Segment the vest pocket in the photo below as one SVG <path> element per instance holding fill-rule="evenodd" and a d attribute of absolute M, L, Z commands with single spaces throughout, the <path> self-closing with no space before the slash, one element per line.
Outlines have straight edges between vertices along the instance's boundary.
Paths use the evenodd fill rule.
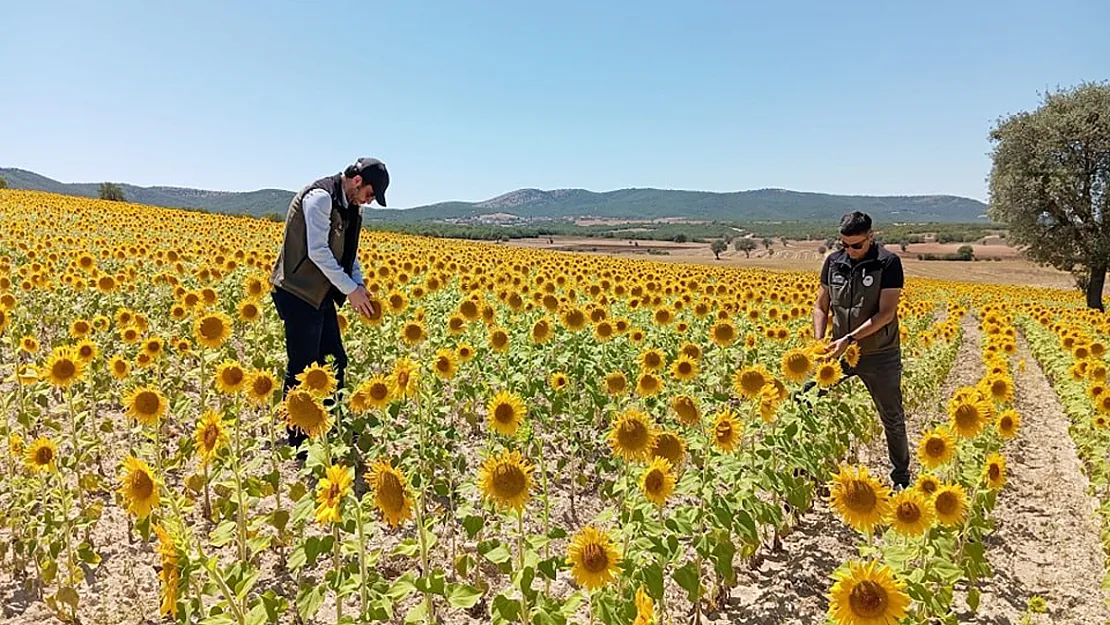
<path fill-rule="evenodd" d="M 301 266 L 308 258 L 307 253 L 294 267 L 291 273 L 295 273 L 294 274 L 298 271 Z"/>

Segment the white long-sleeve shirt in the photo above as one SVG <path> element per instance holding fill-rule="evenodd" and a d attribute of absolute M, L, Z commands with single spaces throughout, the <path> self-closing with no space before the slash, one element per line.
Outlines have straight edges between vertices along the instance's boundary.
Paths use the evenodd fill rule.
<path fill-rule="evenodd" d="M 339 291 L 347 296 L 359 286 L 364 285 L 360 264 L 356 255 L 352 268 L 352 276 L 345 272 L 328 245 L 332 199 L 330 195 L 322 189 L 313 189 L 306 194 L 302 202 L 302 209 L 305 215 L 308 253 L 309 258 Z M 341 193 L 340 202 L 345 209 L 348 204 L 345 194 Z"/>

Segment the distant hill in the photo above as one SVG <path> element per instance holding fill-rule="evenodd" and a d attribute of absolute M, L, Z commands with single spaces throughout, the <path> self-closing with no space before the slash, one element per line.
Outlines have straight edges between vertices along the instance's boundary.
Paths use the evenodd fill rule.
<path fill-rule="evenodd" d="M 124 191 L 126 201 L 156 206 L 196 209 L 203 209 L 213 212 L 262 216 L 271 212 L 283 214 L 294 192 L 276 189 L 266 189 L 248 192 L 227 192 L 163 186 L 143 187 L 127 184 L 117 184 Z M 9 188 L 44 191 L 62 194 L 97 198 L 99 183 L 62 183 L 33 172 L 11 168 L 0 168 L 0 174 L 6 181 Z"/>
<path fill-rule="evenodd" d="M 367 211 L 366 218 L 378 221 L 407 223 L 439 220 L 466 221 L 494 213 L 512 215 L 524 220 L 587 217 L 623 219 L 683 218 L 700 220 L 741 221 L 835 221 L 845 212 L 860 210 L 867 212 L 875 219 L 888 222 L 934 222 L 957 223 L 985 222 L 986 204 L 973 199 L 946 195 L 914 196 L 850 196 L 768 189 L 723 193 L 642 188 L 599 192 L 577 189 L 544 190 L 521 189 L 481 202 L 447 202 L 413 208 Z M 128 201 L 160 206 L 202 209 L 214 212 L 260 216 L 270 213 L 283 214 L 294 192 L 280 189 L 267 189 L 248 192 L 224 192 L 172 187 L 141 187 L 120 183 Z M 96 198 L 99 183 L 62 183 L 26 170 L 0 168 L 10 188 L 37 190 Z"/>

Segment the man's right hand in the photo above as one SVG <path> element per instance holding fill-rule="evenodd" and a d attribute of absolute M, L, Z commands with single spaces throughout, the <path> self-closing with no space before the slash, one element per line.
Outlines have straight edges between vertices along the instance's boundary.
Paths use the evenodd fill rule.
<path fill-rule="evenodd" d="M 360 285 L 348 295 L 348 301 L 352 307 L 359 313 L 366 317 L 371 317 L 374 313 L 374 306 L 365 287 Z"/>

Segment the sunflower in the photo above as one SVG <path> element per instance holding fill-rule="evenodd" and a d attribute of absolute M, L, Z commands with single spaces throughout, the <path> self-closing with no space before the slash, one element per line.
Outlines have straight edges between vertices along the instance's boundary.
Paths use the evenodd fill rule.
<path fill-rule="evenodd" d="M 10 433 L 8 440 L 9 455 L 13 458 L 17 458 L 23 455 L 25 450 L 23 437 L 17 433 Z"/>
<path fill-rule="evenodd" d="M 671 405 L 679 420 L 683 425 L 690 426 L 694 426 L 700 423 L 700 412 L 696 401 L 692 398 L 686 395 L 680 395 L 672 398 Z"/>
<path fill-rule="evenodd" d="M 686 444 L 682 437 L 674 432 L 664 430 L 657 432 L 655 436 L 651 453 L 651 458 L 662 458 L 668 460 L 674 469 L 678 469 L 685 462 L 686 454 Z"/>
<path fill-rule="evenodd" d="M 639 359 L 642 369 L 646 371 L 657 371 L 665 367 L 666 362 L 666 358 L 660 350 L 654 348 L 650 348 L 645 350 L 640 354 Z"/>
<path fill-rule="evenodd" d="M 634 600 L 635 607 L 637 612 L 636 617 L 632 625 L 654 625 L 654 602 L 642 586 L 637 589 Z"/>
<path fill-rule="evenodd" d="M 458 344 L 456 352 L 460 361 L 465 362 L 472 359 L 474 355 L 474 348 L 469 344 L 465 342 Z"/>
<path fill-rule="evenodd" d="M 251 299 L 244 299 L 239 302 L 237 308 L 239 319 L 245 322 L 252 323 L 258 321 L 261 317 L 262 312 L 257 302 Z"/>
<path fill-rule="evenodd" d="M 393 370 L 388 379 L 391 398 L 399 400 L 407 399 L 415 396 L 419 385 L 419 372 L 414 362 L 407 358 L 400 358 L 394 364 Z"/>
<path fill-rule="evenodd" d="M 157 508 L 160 500 L 159 495 L 158 481 L 147 464 L 141 459 L 129 455 L 123 462 L 123 469 L 121 477 L 121 486 L 119 491 L 127 503 L 128 512 L 135 515 L 140 520 L 147 517 L 153 509 Z"/>
<path fill-rule="evenodd" d="M 118 355 L 111 358 L 108 364 L 108 368 L 113 378 L 117 380 L 123 380 L 128 376 L 131 370 L 131 365 L 126 359 Z"/>
<path fill-rule="evenodd" d="M 710 331 L 710 339 L 716 346 L 725 347 L 731 345 L 735 340 L 737 336 L 737 332 L 735 326 L 726 319 L 719 321 L 713 325 Z"/>
<path fill-rule="evenodd" d="M 289 427 L 297 429 L 305 433 L 309 438 L 316 438 L 326 432 L 330 426 L 328 413 L 318 398 L 314 397 L 310 392 L 300 388 L 291 388 L 285 398 L 282 407 L 286 423 Z"/>
<path fill-rule="evenodd" d="M 307 391 L 315 397 L 324 398 L 333 394 L 336 390 L 338 384 L 337 379 L 330 364 L 321 365 L 317 362 L 313 362 L 295 377 L 299 384 L 298 387 Z"/>
<path fill-rule="evenodd" d="M 568 386 L 569 382 L 568 376 L 563 372 L 556 372 L 551 375 L 549 380 L 552 390 L 559 392 Z"/>
<path fill-rule="evenodd" d="M 853 343 L 847 347 L 842 357 L 849 366 L 853 368 L 857 367 L 860 359 L 860 349 L 858 343 Z"/>
<path fill-rule="evenodd" d="M 500 455 L 488 457 L 479 470 L 478 486 L 484 497 L 490 499 L 502 509 L 510 508 L 521 511 L 530 498 L 532 466 L 516 451 L 503 450 Z"/>
<path fill-rule="evenodd" d="M 663 386 L 663 382 L 656 374 L 649 372 L 644 372 L 638 378 L 636 391 L 638 395 L 645 397 L 653 396 L 661 392 Z"/>
<path fill-rule="evenodd" d="M 904 536 L 920 536 L 932 526 L 933 516 L 933 509 L 928 504 L 927 497 L 919 491 L 914 489 L 905 489 L 895 494 L 890 501 L 890 511 L 887 521 L 896 532 Z"/>
<path fill-rule="evenodd" d="M 866 467 L 853 468 L 843 464 L 832 480 L 829 497 L 832 505 L 844 521 L 855 530 L 865 534 L 870 534 L 876 526 L 880 525 L 890 512 L 890 491 L 870 475 Z"/>
<path fill-rule="evenodd" d="M 768 383 L 761 389 L 759 397 L 759 404 L 760 416 L 764 423 L 770 423 L 774 420 L 778 406 L 779 401 L 781 401 L 779 387 L 772 383 Z"/>
<path fill-rule="evenodd" d="M 922 436 L 919 446 L 918 457 L 923 466 L 929 469 L 935 469 L 950 462 L 955 452 L 955 443 L 948 428 L 943 426 L 939 426 Z"/>
<path fill-rule="evenodd" d="M 56 470 L 57 446 L 53 441 L 45 437 L 39 437 L 32 442 L 26 449 L 25 464 L 31 472 L 53 472 Z"/>
<path fill-rule="evenodd" d="M 530 331 L 530 339 L 533 344 L 541 344 L 545 343 L 551 339 L 553 335 L 552 323 L 546 318 L 541 318 L 534 322 Z"/>
<path fill-rule="evenodd" d="M 623 372 L 615 371 L 606 375 L 604 379 L 606 391 L 610 396 L 616 396 L 624 394 L 627 389 L 627 379 Z"/>
<path fill-rule="evenodd" d="M 830 590 L 829 614 L 835 625 L 892 625 L 902 620 L 906 615 L 910 600 L 904 589 L 904 583 L 898 581 L 887 566 L 876 561 L 862 562 L 852 561 L 832 575 L 835 581 Z"/>
<path fill-rule="evenodd" d="M 257 405 L 265 405 L 269 403 L 275 390 L 277 389 L 277 381 L 274 375 L 267 371 L 253 371 L 248 378 L 246 388 L 246 395 L 251 402 Z"/>
<path fill-rule="evenodd" d="M 51 355 L 42 369 L 44 378 L 49 381 L 52 386 L 63 388 L 68 388 L 83 376 L 85 365 L 84 361 L 80 360 L 69 347 L 59 347 L 54 349 Z"/>
<path fill-rule="evenodd" d="M 602 320 L 594 326 L 594 335 L 600 343 L 606 341 L 613 337 L 615 333 L 615 329 L 610 321 L 606 320 Z"/>
<path fill-rule="evenodd" d="M 649 457 L 654 443 L 655 429 L 648 416 L 642 411 L 635 409 L 629 409 L 622 413 L 614 422 L 609 434 L 609 444 L 614 453 L 627 461 L 643 460 Z"/>
<path fill-rule="evenodd" d="M 562 313 L 562 319 L 563 323 L 569 330 L 577 332 L 583 329 L 586 325 L 587 321 L 587 317 L 583 310 L 577 307 L 569 307 Z"/>
<path fill-rule="evenodd" d="M 1013 409 L 1010 409 L 999 413 L 996 422 L 996 427 L 1000 436 L 1004 439 L 1009 440 L 1015 437 L 1020 426 L 1021 422 L 1021 418 L 1020 413 Z"/>
<path fill-rule="evenodd" d="M 156 357 L 162 355 L 164 348 L 164 340 L 160 337 L 152 337 L 143 342 L 143 351 L 149 354 L 153 357 Z"/>
<path fill-rule="evenodd" d="M 786 352 L 782 357 L 781 366 L 783 376 L 788 382 L 795 383 L 803 382 L 809 375 L 813 368 L 813 362 L 806 350 L 799 348 L 795 348 Z"/>
<path fill-rule="evenodd" d="M 158 539 L 158 546 L 157 550 L 160 557 L 160 569 L 158 575 L 161 582 L 160 601 L 160 615 L 175 617 L 177 610 L 178 586 L 180 579 L 180 572 L 178 568 L 178 555 L 175 540 L 161 525 L 154 525 L 154 529 Z"/>
<path fill-rule="evenodd" d="M 427 333 L 422 322 L 416 319 L 405 322 L 401 329 L 400 339 L 409 346 L 417 345 L 427 338 Z"/>
<path fill-rule="evenodd" d="M 433 368 L 437 376 L 444 380 L 448 380 L 452 379 L 457 371 L 456 356 L 455 351 L 451 349 L 439 349 L 436 353 L 434 361 Z"/>
<path fill-rule="evenodd" d="M 695 343 L 690 342 L 686 342 L 681 345 L 679 352 L 683 355 L 691 359 L 696 361 L 701 359 L 703 353 L 701 347 Z"/>
<path fill-rule="evenodd" d="M 963 397 L 954 396 L 949 402 L 948 411 L 952 429 L 959 437 L 968 439 L 976 437 L 987 423 L 990 416 L 990 406 L 988 402 L 968 395 Z"/>
<path fill-rule="evenodd" d="M 33 336 L 24 336 L 19 340 L 20 350 L 28 354 L 34 354 L 39 352 L 40 348 L 39 342 Z"/>
<path fill-rule="evenodd" d="M 408 491 L 407 482 L 403 473 L 385 460 L 378 460 L 373 462 L 365 477 L 368 485 L 373 493 L 374 503 L 385 521 L 392 527 L 397 528 L 406 520 L 412 517 L 412 501 Z"/>
<path fill-rule="evenodd" d="M 226 431 L 226 425 L 221 415 L 213 410 L 207 410 L 198 422 L 194 434 L 197 450 L 204 464 L 209 464 L 229 441 Z"/>
<path fill-rule="evenodd" d="M 712 433 L 713 441 L 716 447 L 725 453 L 729 453 L 735 450 L 740 444 L 742 437 L 742 425 L 730 409 L 717 413 Z"/>
<path fill-rule="evenodd" d="M 994 453 L 987 457 L 982 474 L 983 479 L 991 490 L 997 490 L 1004 485 L 1006 478 L 1006 463 L 1005 458 L 1000 454 Z"/>
<path fill-rule="evenodd" d="M 221 346 L 231 333 L 231 320 L 226 314 L 216 311 L 208 311 L 196 318 L 194 322 L 193 333 L 198 343 L 206 347 L 215 349 Z"/>
<path fill-rule="evenodd" d="M 921 493 L 926 499 L 931 501 L 941 486 L 940 481 L 933 475 L 926 473 L 922 473 L 915 482 L 914 489 Z"/>
<path fill-rule="evenodd" d="M 760 363 L 737 371 L 734 376 L 734 387 L 738 395 L 748 399 L 757 398 L 764 385 L 770 382 L 772 377 L 768 371 Z"/>
<path fill-rule="evenodd" d="M 216 366 L 214 377 L 214 384 L 219 392 L 226 395 L 235 395 L 243 391 L 248 379 L 247 373 L 239 363 L 232 360 L 225 360 Z"/>
<path fill-rule="evenodd" d="M 981 383 L 981 388 L 983 395 L 990 398 L 999 403 L 1009 403 L 1013 401 L 1013 388 L 1012 381 L 1003 375 L 993 375 L 983 379 Z"/>
<path fill-rule="evenodd" d="M 124 403 L 126 410 L 126 415 L 147 426 L 156 424 L 158 420 L 164 416 L 168 408 L 168 401 L 159 389 L 149 386 L 135 387 L 125 398 Z"/>
<path fill-rule="evenodd" d="M 506 436 L 514 436 L 527 413 L 520 397 L 505 390 L 500 390 L 489 402 L 487 408 L 489 425 L 492 430 Z"/>
<path fill-rule="evenodd" d="M 567 564 L 571 566 L 571 575 L 578 585 L 592 591 L 603 587 L 613 582 L 620 571 L 621 557 L 608 533 L 588 524 L 580 530 L 568 544 Z"/>
<path fill-rule="evenodd" d="M 936 518 L 943 525 L 951 526 L 960 525 L 966 513 L 966 494 L 964 489 L 959 483 L 942 484 L 937 490 L 932 499 Z"/>
<path fill-rule="evenodd" d="M 317 485 L 315 519 L 318 524 L 325 525 L 341 522 L 340 507 L 346 495 L 350 493 L 353 481 L 353 471 L 348 467 L 333 464 L 327 467 L 324 478 L 320 479 Z"/>
<path fill-rule="evenodd" d="M 699 366 L 696 360 L 685 354 L 683 354 L 673 363 L 671 369 L 672 375 L 676 380 L 687 381 L 695 379 L 699 372 Z"/>
<path fill-rule="evenodd" d="M 1094 402 L 1097 402 L 1103 395 L 1107 393 L 1107 385 L 1100 382 L 1094 382 L 1088 386 L 1086 393 L 1089 398 Z"/>
<path fill-rule="evenodd" d="M 96 358 L 99 353 L 99 349 L 95 342 L 87 338 L 79 341 L 73 348 L 73 352 L 77 359 L 86 365 Z"/>
<path fill-rule="evenodd" d="M 391 400 L 391 394 L 389 382 L 386 376 L 379 375 L 375 375 L 365 382 L 359 387 L 367 406 L 371 408 L 382 408 L 389 404 Z"/>
<path fill-rule="evenodd" d="M 90 322 L 84 319 L 77 319 L 71 323 L 69 333 L 72 338 L 79 339 L 87 337 L 92 329 Z"/>
<path fill-rule="evenodd" d="M 816 366 L 815 377 L 817 385 L 822 388 L 829 388 L 840 382 L 843 376 L 843 370 L 839 363 L 835 362 L 824 362 Z"/>
<path fill-rule="evenodd" d="M 641 487 L 645 497 L 651 502 L 660 507 L 664 506 L 668 497 L 672 494 L 675 488 L 675 478 L 671 462 L 665 458 L 655 457 L 642 474 Z"/>

